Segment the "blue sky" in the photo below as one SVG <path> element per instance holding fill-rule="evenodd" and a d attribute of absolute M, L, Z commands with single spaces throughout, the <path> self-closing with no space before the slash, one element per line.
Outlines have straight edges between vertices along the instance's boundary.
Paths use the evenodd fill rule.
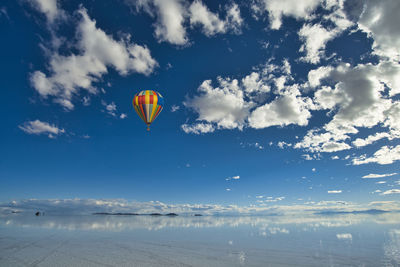
<path fill-rule="evenodd" d="M 1 111 L 0 202 L 28 199 L 116 199 L 139 202 L 159 201 L 163 203 L 229 205 L 267 207 L 278 205 L 314 205 L 324 201 L 369 204 L 376 203 L 395 205 L 399 200 L 400 120 L 400 60 L 399 1 L 307 0 L 298 5 L 289 0 L 228 1 L 224 2 L 171 0 L 84 1 L 26 0 L 3 2 L 0 6 L 1 44 Z M 165 97 L 165 108 L 147 132 L 145 125 L 135 113 L 131 103 L 134 93 L 147 89 L 159 91 Z"/>

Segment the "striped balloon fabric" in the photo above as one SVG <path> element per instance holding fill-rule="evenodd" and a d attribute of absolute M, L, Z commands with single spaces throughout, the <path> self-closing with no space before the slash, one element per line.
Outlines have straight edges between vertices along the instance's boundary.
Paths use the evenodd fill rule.
<path fill-rule="evenodd" d="M 153 90 L 145 90 L 136 94 L 133 99 L 133 106 L 135 110 L 139 116 L 148 126 L 147 131 L 150 125 L 156 118 L 162 110 L 164 103 L 164 99 L 161 94 Z"/>

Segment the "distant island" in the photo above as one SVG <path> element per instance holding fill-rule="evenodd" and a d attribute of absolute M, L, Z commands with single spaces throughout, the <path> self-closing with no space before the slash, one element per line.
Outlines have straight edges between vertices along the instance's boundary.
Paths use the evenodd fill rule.
<path fill-rule="evenodd" d="M 113 213 L 103 212 L 99 212 L 97 213 L 93 213 L 93 215 L 139 215 L 141 214 L 133 213 Z"/>
<path fill-rule="evenodd" d="M 98 212 L 94 213 L 91 214 L 95 215 L 117 215 L 140 216 L 178 216 L 178 214 L 174 213 L 163 214 L 159 213 L 142 214 L 136 213 L 117 213 L 101 212 Z"/>
<path fill-rule="evenodd" d="M 326 215 L 343 214 L 379 214 L 391 212 L 389 211 L 381 210 L 377 209 L 370 209 L 368 210 L 350 211 L 327 211 L 315 212 L 314 214 L 322 215 Z"/>

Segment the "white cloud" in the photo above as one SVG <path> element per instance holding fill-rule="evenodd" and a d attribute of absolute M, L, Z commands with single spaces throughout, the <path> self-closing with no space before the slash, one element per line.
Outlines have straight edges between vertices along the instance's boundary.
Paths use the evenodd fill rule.
<path fill-rule="evenodd" d="M 238 81 L 235 79 L 228 79 L 218 78 L 219 86 L 214 88 L 211 83 L 211 80 L 207 80 L 202 83 L 198 89 L 200 95 L 196 96 L 191 99 L 187 99 L 184 103 L 185 107 L 191 108 L 199 114 L 198 120 L 203 120 L 209 123 L 215 123 L 220 128 L 232 129 L 237 128 L 242 129 L 244 126 L 246 117 L 249 115 L 249 110 L 252 105 L 244 100 L 243 92 L 239 87 Z"/>
<path fill-rule="evenodd" d="M 57 127 L 56 125 L 52 125 L 46 122 L 43 122 L 39 120 L 34 120 L 36 121 L 30 121 L 26 122 L 19 126 L 18 127 L 26 133 L 31 134 L 39 135 L 44 134 L 48 135 L 49 138 L 53 138 L 55 136 L 65 133 L 65 130 Z"/>
<path fill-rule="evenodd" d="M 108 104 L 103 100 L 102 99 L 101 103 L 105 108 L 105 112 L 110 115 L 114 117 L 119 117 L 120 119 L 124 119 L 128 117 L 127 114 L 123 113 L 122 112 L 119 116 L 117 113 L 118 113 L 117 105 L 113 102 L 112 102 Z"/>
<path fill-rule="evenodd" d="M 57 18 L 61 18 L 65 15 L 63 11 L 64 10 L 59 9 L 58 5 L 57 4 L 57 0 L 26 0 L 34 7 L 45 15 L 49 23 L 53 23 Z"/>
<path fill-rule="evenodd" d="M 96 22 L 88 16 L 86 9 L 82 8 L 77 11 L 81 18 L 78 24 L 76 36 L 78 42 L 72 46 L 80 53 L 65 56 L 59 54 L 56 50 L 51 53 L 49 61 L 49 74 L 47 75 L 41 71 L 36 71 L 32 73 L 30 79 L 32 85 L 41 96 L 45 98 L 49 96 L 55 97 L 55 102 L 59 103 L 67 109 L 73 109 L 72 99 L 74 95 L 78 95 L 79 90 L 82 88 L 93 94 L 97 93 L 97 90 L 92 83 L 99 81 L 102 76 L 108 72 L 107 67 L 113 67 L 122 75 L 126 75 L 132 72 L 141 73 L 148 76 L 158 64 L 151 56 L 148 48 L 131 42 L 129 39 L 117 41 L 100 29 L 96 27 Z"/>
<path fill-rule="evenodd" d="M 272 203 L 284 200 L 286 198 L 282 196 L 283 197 L 275 197 L 277 198 L 269 197 L 265 198 L 267 199 L 261 200 L 257 200 L 257 203 Z"/>
<path fill-rule="evenodd" d="M 388 190 L 380 194 L 383 195 L 398 194 L 400 194 L 400 189 L 390 189 L 392 190 Z"/>
<path fill-rule="evenodd" d="M 205 80 L 199 87 L 197 91 L 197 95 L 184 101 L 184 106 L 193 110 L 198 114 L 197 120 L 204 121 L 215 126 L 216 129 L 237 129 L 241 130 L 245 127 L 250 127 L 258 129 L 273 126 L 285 126 L 291 124 L 306 126 L 311 115 L 308 109 L 313 108 L 313 104 L 311 99 L 307 97 L 301 97 L 299 85 L 285 86 L 285 83 L 292 80 L 290 66 L 288 60 L 283 60 L 280 66 L 268 63 L 263 66 L 255 72 L 254 71 L 240 80 L 236 79 L 217 77 L 219 86 L 213 87 L 211 80 Z M 270 87 L 274 87 L 275 99 L 266 103 L 267 97 L 266 93 L 270 92 Z"/>
<path fill-rule="evenodd" d="M 217 33 L 222 33 L 226 31 L 224 21 L 221 20 L 218 15 L 211 12 L 201 1 L 195 0 L 190 6 L 189 10 L 190 14 L 190 25 L 201 25 L 203 29 L 204 34 L 208 36 L 213 35 Z"/>
<path fill-rule="evenodd" d="M 133 0 L 127 2 L 136 6 L 138 11 L 141 7 L 148 13 L 152 16 L 156 16 L 157 20 L 155 24 L 155 36 L 160 42 L 163 41 L 178 45 L 183 45 L 187 43 L 188 39 L 186 35 L 186 30 L 184 26 L 183 26 L 185 18 L 188 16 L 183 0 L 141 0 L 139 1 Z"/>
<path fill-rule="evenodd" d="M 214 132 L 215 130 L 214 126 L 212 124 L 204 123 L 199 123 L 191 125 L 185 124 L 181 125 L 182 130 L 186 133 L 190 133 L 197 134 L 207 133 Z"/>
<path fill-rule="evenodd" d="M 240 178 L 240 176 L 232 176 L 234 177 L 229 177 L 224 180 L 230 181 L 228 180 L 239 180 Z"/>
<path fill-rule="evenodd" d="M 378 174 L 375 174 L 371 173 L 371 174 L 366 175 L 361 178 L 367 179 L 370 178 L 381 178 L 393 176 L 399 174 L 397 173 Z"/>
<path fill-rule="evenodd" d="M 235 33 L 239 33 L 243 22 L 238 5 L 234 3 L 230 6 L 226 6 L 226 16 L 224 20 L 220 18 L 219 14 L 211 12 L 208 7 L 199 0 L 195 0 L 189 5 L 187 1 L 181 0 L 139 0 L 141 1 L 128 0 L 127 2 L 135 6 L 137 10 L 142 8 L 149 14 L 157 19 L 155 25 L 155 36 L 160 42 L 164 41 L 177 45 L 186 45 L 189 41 L 185 26 L 188 21 L 192 27 L 195 26 L 200 25 L 204 34 L 210 36 L 220 33 L 225 33 L 229 30 L 231 30 Z"/>
<path fill-rule="evenodd" d="M 243 18 L 241 17 L 240 10 L 237 4 L 236 3 L 232 3 L 231 5 L 226 7 L 227 14 L 226 17 L 225 22 L 227 26 L 227 28 L 231 30 L 235 33 L 238 34 L 241 32 L 241 28 L 243 23 Z"/>
<path fill-rule="evenodd" d="M 189 6 L 190 22 L 191 26 L 201 25 L 203 31 L 205 35 L 210 36 L 214 35 L 218 33 L 226 33 L 231 27 L 234 31 L 239 32 L 243 20 L 240 15 L 240 11 L 236 3 L 231 6 L 232 7 L 227 8 L 227 15 L 225 20 L 221 20 L 218 14 L 211 12 L 200 0 L 196 0 Z"/>
<path fill-rule="evenodd" d="M 312 168 L 312 172 L 315 172 L 316 170 L 316 168 Z"/>
<path fill-rule="evenodd" d="M 332 156 L 331 159 L 334 160 L 338 160 L 339 158 L 339 156 L 335 155 L 336 156 Z"/>
<path fill-rule="evenodd" d="M 284 141 L 279 141 L 277 144 L 278 147 L 282 149 L 284 149 L 286 147 L 291 147 L 292 145 L 291 143 L 287 143 Z"/>
<path fill-rule="evenodd" d="M 383 165 L 395 163 L 393 162 L 400 160 L 400 145 L 399 145 L 395 147 L 391 146 L 384 146 L 377 150 L 372 157 L 367 157 L 364 155 L 359 156 L 361 157 L 357 157 L 352 160 L 353 165 L 358 165 L 370 163 L 375 163 Z"/>
<path fill-rule="evenodd" d="M 373 0 L 365 0 L 363 2 L 362 11 L 358 23 L 358 27 L 369 34 L 374 39 L 373 48 L 377 54 L 383 56 L 396 59 L 398 61 L 400 58 L 400 30 L 398 26 L 400 23 L 400 18 L 398 15 L 400 11 L 400 2 L 396 0 L 377 1 Z"/>
<path fill-rule="evenodd" d="M 384 181 L 380 181 L 376 182 L 376 184 L 386 184 L 388 182 Z"/>
<path fill-rule="evenodd" d="M 364 139 L 358 138 L 352 142 L 353 145 L 357 147 L 361 147 L 372 144 L 373 143 L 381 139 L 386 138 L 391 138 L 391 136 L 389 133 L 385 132 L 381 132 L 377 133 L 373 134 L 375 135 L 371 135 Z"/>
<path fill-rule="evenodd" d="M 289 16 L 293 17 L 297 19 L 302 19 L 307 20 L 311 18 L 313 12 L 316 8 L 321 2 L 320 0 L 305 0 L 301 1 L 291 0 L 258 0 L 253 2 L 252 8 L 256 15 L 260 15 L 266 11 L 268 12 L 270 24 L 270 28 L 277 30 L 281 27 L 282 21 L 282 16 Z"/>
<path fill-rule="evenodd" d="M 400 109 L 397 108 L 398 104 L 385 96 L 385 85 L 389 87 L 389 92 L 398 90 L 397 76 L 400 75 L 398 68 L 399 64 L 386 61 L 382 61 L 376 65 L 368 64 L 360 64 L 353 68 L 348 64 L 341 64 L 335 68 L 329 67 L 321 67 L 308 73 L 309 85 L 313 87 L 322 86 L 314 95 L 315 109 L 328 110 L 330 115 L 333 113 L 332 119 L 321 128 L 309 130 L 303 140 L 295 145 L 296 148 L 305 148 L 313 152 L 332 152 L 350 149 L 352 146 L 344 141 L 351 140 L 352 136 L 360 131 L 356 128 L 370 128 L 374 126 L 381 125 L 387 128 L 387 132 L 381 132 L 364 139 L 359 138 L 352 143 L 356 146 L 363 146 L 385 137 L 391 140 L 400 136 L 398 130 L 400 126 L 398 116 L 393 114 L 400 114 Z M 329 80 L 336 83 L 334 87 L 324 86 L 320 85 L 322 80 Z"/>
<path fill-rule="evenodd" d="M 325 56 L 324 51 L 327 42 L 335 38 L 340 32 L 340 31 L 334 29 L 334 30 L 325 29 L 321 24 L 304 24 L 302 28 L 298 32 L 300 38 L 304 43 L 300 48 L 299 52 L 306 52 L 306 56 L 300 59 L 313 64 L 316 64 L 320 62 L 320 58 Z"/>
<path fill-rule="evenodd" d="M 111 104 L 106 104 L 104 103 L 107 113 L 115 117 L 116 115 L 116 113 L 115 113 L 117 109 L 116 104 L 113 102 L 109 103 Z"/>
<path fill-rule="evenodd" d="M 171 108 L 171 112 L 175 112 L 179 110 L 180 108 L 180 106 L 176 105 L 172 105 Z"/>
<path fill-rule="evenodd" d="M 342 190 L 328 190 L 328 192 L 327 190 L 328 194 L 337 194 L 342 193 Z"/>
<path fill-rule="evenodd" d="M 251 114 L 249 118 L 249 123 L 250 127 L 258 129 L 262 128 L 266 128 L 272 126 L 286 126 L 292 124 L 296 124 L 302 126 L 306 126 L 311 115 L 308 109 L 310 104 L 309 98 L 301 97 L 300 92 L 296 86 L 289 88 L 289 90 L 273 100 L 273 101 L 262 106 L 256 108 Z"/>
<path fill-rule="evenodd" d="M 249 93 L 256 92 L 266 92 L 266 93 L 270 91 L 270 87 L 261 80 L 263 79 L 260 79 L 260 74 L 256 72 L 252 72 L 252 73 L 248 75 L 242 79 L 242 83 L 244 87 L 245 92 Z"/>
<path fill-rule="evenodd" d="M 337 239 L 342 240 L 352 240 L 352 234 L 348 233 L 343 233 L 341 234 L 336 234 Z"/>

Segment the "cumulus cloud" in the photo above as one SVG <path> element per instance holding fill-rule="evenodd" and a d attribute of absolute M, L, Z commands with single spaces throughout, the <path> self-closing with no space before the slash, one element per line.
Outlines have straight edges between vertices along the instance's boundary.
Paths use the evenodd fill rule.
<path fill-rule="evenodd" d="M 312 14 L 321 2 L 320 0 L 305 0 L 301 1 L 291 0 L 258 0 L 253 2 L 252 9 L 256 16 L 262 15 L 264 12 L 268 12 L 268 16 L 270 24 L 270 28 L 277 30 L 281 27 L 282 23 L 282 18 L 285 16 L 289 16 L 293 17 L 297 19 L 302 19 L 307 20 L 312 18 Z"/>
<path fill-rule="evenodd" d="M 231 129 L 237 128 L 242 129 L 245 123 L 245 120 L 249 114 L 252 103 L 246 102 L 244 99 L 243 91 L 240 89 L 238 80 L 234 79 L 233 80 L 229 79 L 218 78 L 219 86 L 213 88 L 211 80 L 207 80 L 202 83 L 198 89 L 200 95 L 187 99 L 184 103 L 185 107 L 193 109 L 199 115 L 198 120 L 203 120 L 211 123 L 215 123 L 217 127 Z"/>
<path fill-rule="evenodd" d="M 385 61 L 382 61 L 376 65 L 370 64 L 362 64 L 352 67 L 348 64 L 341 64 L 335 68 L 331 67 L 321 67 L 315 70 L 309 72 L 308 77 L 310 86 L 321 88 L 314 93 L 314 102 L 316 110 L 330 110 L 330 114 L 334 113 L 331 120 L 321 128 L 309 130 L 303 140 L 295 145 L 296 148 L 305 148 L 314 152 L 333 152 L 350 149 L 352 144 L 347 143 L 347 140 L 351 140 L 353 136 L 359 132 L 359 128 L 370 128 L 378 125 L 382 125 L 388 128 L 386 132 L 378 133 L 364 139 L 357 138 L 353 143 L 354 146 L 359 147 L 366 145 L 383 138 L 393 139 L 398 137 L 398 130 L 400 125 L 394 115 L 399 113 L 400 109 L 397 109 L 398 103 L 390 99 L 385 96 L 385 85 L 392 90 L 397 90 L 397 75 L 399 75 L 397 63 Z M 327 80 L 335 83 L 334 87 L 324 86 L 322 83 Z"/>
<path fill-rule="evenodd" d="M 306 56 L 301 59 L 307 62 L 311 63 L 316 64 L 320 62 L 320 58 L 325 56 L 324 54 L 324 50 L 327 43 L 329 41 L 336 37 L 339 33 L 341 32 L 337 30 L 333 30 L 325 29 L 322 25 L 317 23 L 318 24 L 304 24 L 302 28 L 299 30 L 298 34 L 300 38 L 304 43 L 300 48 L 299 52 L 305 52 Z"/>
<path fill-rule="evenodd" d="M 188 23 L 193 27 L 200 26 L 203 33 L 207 36 L 211 36 L 220 33 L 226 33 L 227 31 L 231 31 L 235 33 L 239 33 L 243 22 L 238 5 L 234 3 L 225 7 L 226 13 L 225 19 L 221 19 L 219 14 L 211 11 L 202 1 L 198 0 L 193 1 L 190 5 L 185 0 L 142 0 L 138 1 L 134 0 L 128 0 L 127 3 L 135 6 L 137 10 L 143 9 L 157 20 L 155 24 L 155 37 L 161 42 L 165 41 L 177 45 L 186 45 L 189 41 L 187 34 L 186 24 Z"/>
<path fill-rule="evenodd" d="M 186 44 L 188 41 L 186 30 L 183 25 L 184 23 L 185 17 L 187 17 L 187 11 L 183 0 L 142 0 L 138 1 L 134 0 L 131 0 L 126 2 L 133 5 L 135 5 L 138 10 L 142 8 L 149 14 L 154 17 L 155 16 L 157 20 L 154 25 L 155 29 L 155 34 L 156 38 L 160 41 L 164 41 L 168 42 L 172 44 L 181 45 Z"/>
<path fill-rule="evenodd" d="M 361 178 L 367 179 L 372 178 L 381 178 L 393 176 L 398 174 L 397 173 L 393 173 L 381 174 L 375 174 L 371 173 L 371 174 L 366 175 Z"/>
<path fill-rule="evenodd" d="M 39 135 L 43 134 L 48 135 L 49 138 L 53 138 L 58 135 L 65 133 L 65 130 L 60 128 L 53 124 L 50 124 L 46 122 L 43 122 L 39 120 L 36 120 L 32 121 L 25 122 L 21 125 L 17 126 L 26 133 L 31 134 Z"/>
<path fill-rule="evenodd" d="M 231 28 L 237 32 L 239 31 L 242 23 L 242 19 L 240 15 L 240 11 L 236 3 L 231 5 L 227 10 L 227 15 L 225 20 L 221 20 L 218 14 L 211 12 L 201 1 L 197 0 L 190 5 L 189 9 L 190 19 L 190 23 L 192 26 L 201 25 L 203 31 L 205 35 L 210 36 L 214 35 L 218 33 L 223 33 L 227 32 Z"/>
<path fill-rule="evenodd" d="M 197 120 L 204 121 L 213 125 L 218 129 L 237 129 L 241 130 L 245 127 L 250 127 L 258 129 L 274 126 L 284 126 L 292 124 L 303 126 L 307 125 L 308 121 L 311 116 L 310 109 L 314 108 L 312 100 L 308 97 L 301 96 L 300 86 L 296 84 L 285 86 L 285 83 L 292 80 L 289 61 L 283 60 L 282 65 L 277 65 L 268 63 L 259 70 L 248 75 L 241 79 L 235 79 L 218 77 L 218 86 L 213 86 L 212 81 L 208 80 L 204 81 L 199 87 L 195 96 L 186 100 L 184 106 L 193 110 L 198 114 Z M 271 93 L 276 96 L 266 104 L 266 94 L 270 92 L 272 87 L 274 89 Z"/>
<path fill-rule="evenodd" d="M 383 165 L 395 163 L 393 162 L 400 160 L 400 145 L 399 145 L 395 147 L 391 146 L 384 146 L 382 147 L 374 153 L 372 157 L 367 157 L 366 155 L 362 155 L 353 159 L 352 161 L 353 165 L 360 165 L 370 163 L 375 163 Z"/>
<path fill-rule="evenodd" d="M 361 147 L 369 145 L 379 140 L 384 138 L 388 138 L 391 139 L 391 135 L 389 133 L 385 132 L 381 132 L 368 136 L 368 137 L 364 139 L 358 138 L 352 142 L 353 145 L 357 147 Z"/>
<path fill-rule="evenodd" d="M 400 2 L 396 0 L 377 1 L 373 0 L 364 0 L 362 6 L 356 6 L 356 8 L 362 8 L 361 14 L 358 20 L 358 27 L 369 34 L 374 39 L 373 47 L 377 55 L 395 59 L 398 61 L 400 58 L 400 30 L 398 26 L 400 23 L 400 18 L 398 14 L 400 11 Z"/>
<path fill-rule="evenodd" d="M 292 124 L 303 126 L 307 125 L 308 121 L 311 116 L 309 109 L 311 102 L 309 98 L 305 97 L 301 97 L 301 94 L 297 86 L 287 87 L 289 89 L 271 102 L 256 108 L 251 114 L 248 120 L 249 120 L 249 126 L 257 129 L 262 128 L 266 128 L 272 126 L 286 126 Z"/>
<path fill-rule="evenodd" d="M 80 89 L 86 90 L 92 94 L 97 94 L 97 89 L 93 84 L 101 79 L 102 76 L 108 72 L 108 67 L 112 67 L 122 75 L 126 75 L 133 72 L 149 75 L 158 64 L 150 55 L 150 51 L 147 47 L 132 43 L 129 39 L 117 41 L 100 29 L 96 27 L 96 21 L 91 19 L 84 8 L 80 8 L 78 12 L 80 19 L 76 31 L 77 43 L 73 44 L 73 48 L 80 52 L 67 55 L 60 55 L 55 47 L 50 55 L 49 60 L 48 75 L 41 71 L 36 71 L 31 74 L 30 80 L 32 85 L 35 89 L 42 97 L 46 98 L 50 96 L 54 97 L 54 101 L 69 109 L 75 108 L 72 102 L 73 96 L 78 95 Z"/>

